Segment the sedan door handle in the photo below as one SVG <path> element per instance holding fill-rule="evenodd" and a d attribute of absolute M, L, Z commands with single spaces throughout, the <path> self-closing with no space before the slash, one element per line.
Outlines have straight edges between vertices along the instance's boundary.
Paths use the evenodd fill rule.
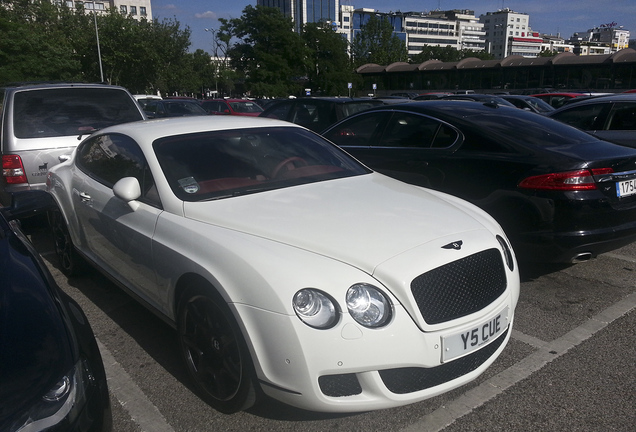
<path fill-rule="evenodd" d="M 80 192 L 79 195 L 80 198 L 82 202 L 90 202 L 91 200 L 91 196 L 88 194 L 84 192 Z"/>

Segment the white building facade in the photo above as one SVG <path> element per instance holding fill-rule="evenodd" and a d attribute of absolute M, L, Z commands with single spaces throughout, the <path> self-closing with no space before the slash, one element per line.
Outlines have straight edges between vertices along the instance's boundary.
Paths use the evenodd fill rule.
<path fill-rule="evenodd" d="M 114 8 L 124 15 L 129 15 L 136 19 L 140 19 L 144 18 L 150 21 L 152 20 L 152 13 L 151 0 L 96 0 L 82 1 L 60 0 L 58 4 L 66 4 L 69 8 L 74 8 L 79 5 L 83 5 L 86 11 L 94 11 L 100 13 L 106 13 L 109 9 Z"/>
<path fill-rule="evenodd" d="M 525 13 L 519 13 L 506 8 L 493 12 L 488 12 L 484 15 L 480 15 L 480 22 L 484 24 L 484 28 L 486 41 L 486 50 L 490 53 L 497 59 L 502 59 L 510 55 L 521 55 L 525 57 L 535 57 L 540 53 L 542 40 L 537 34 L 532 32 L 529 22 L 529 15 Z"/>

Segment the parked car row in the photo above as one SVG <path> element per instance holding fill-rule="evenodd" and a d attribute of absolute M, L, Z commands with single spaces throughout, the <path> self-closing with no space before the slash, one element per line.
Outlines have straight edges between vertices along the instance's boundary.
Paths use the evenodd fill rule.
<path fill-rule="evenodd" d="M 76 275 L 88 261 L 177 330 L 181 357 L 202 398 L 223 413 L 248 409 L 261 393 L 297 407 L 316 411 L 351 412 L 404 405 L 442 393 L 475 379 L 500 355 L 510 337 L 519 290 L 518 260 L 581 262 L 636 240 L 636 149 L 609 142 L 528 108 L 520 109 L 501 95 L 436 95 L 436 100 L 389 103 L 369 98 L 302 98 L 273 101 L 264 111 L 246 101 L 207 104 L 210 116 L 202 104 L 183 98 L 132 97 L 125 89 L 111 86 L 86 86 L 100 99 L 89 105 L 74 85 L 59 85 L 51 95 L 73 95 L 61 101 L 55 112 L 75 111 L 78 117 L 45 115 L 36 110 L 51 86 L 5 89 L 2 117 L 3 194 L 14 203 L 2 212 L 7 220 L 38 212 L 48 212 L 60 268 L 66 275 Z M 608 125 L 629 112 L 616 98 L 596 112 L 609 114 Z M 65 360 L 97 362 L 87 326 L 81 332 L 92 355 L 68 355 Z M 1 426 L 30 409 L 29 401 L 0 418 Z M 103 114 L 85 117 L 96 104 Z M 54 121 L 69 126 L 52 133 Z M 8 288 L 21 287 L 12 274 Z M 27 393 L 35 405 L 40 404 L 37 393 Z M 108 407 L 95 401 L 97 411 Z"/>

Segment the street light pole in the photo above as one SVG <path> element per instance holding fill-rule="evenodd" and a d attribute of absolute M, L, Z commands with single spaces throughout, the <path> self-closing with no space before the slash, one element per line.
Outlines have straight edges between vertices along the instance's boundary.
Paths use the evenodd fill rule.
<path fill-rule="evenodd" d="M 213 59 L 214 64 L 215 92 L 215 97 L 219 97 L 218 92 L 218 75 L 219 69 L 218 71 L 219 66 L 218 49 L 218 45 L 216 37 L 216 30 L 212 28 L 205 28 L 204 31 L 212 33 L 214 53 L 214 61 Z"/>
<path fill-rule="evenodd" d="M 96 15 L 96 5 L 93 1 L 93 8 L 94 22 L 96 35 L 97 47 L 99 64 L 100 72 L 100 78 L 101 82 L 104 82 L 104 79 L 102 63 L 101 53 L 99 37 L 97 22 Z"/>

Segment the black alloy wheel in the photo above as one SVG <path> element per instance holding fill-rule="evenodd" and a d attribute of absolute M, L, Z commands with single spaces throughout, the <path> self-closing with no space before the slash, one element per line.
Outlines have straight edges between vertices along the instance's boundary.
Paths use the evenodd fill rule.
<path fill-rule="evenodd" d="M 254 405 L 256 398 L 253 378 L 254 374 L 251 359 L 241 333 L 227 305 L 219 296 L 194 287 L 185 293 L 179 308 L 178 326 L 180 349 L 190 374 L 203 394 L 205 400 L 218 411 L 229 414 L 247 409 Z"/>
<path fill-rule="evenodd" d="M 54 211 L 49 214 L 49 222 L 52 232 L 55 248 L 55 252 L 59 262 L 60 270 L 67 276 L 75 276 L 81 273 L 84 267 L 84 262 L 82 258 L 77 252 L 72 242 L 68 228 L 64 219 L 59 211 Z"/>

